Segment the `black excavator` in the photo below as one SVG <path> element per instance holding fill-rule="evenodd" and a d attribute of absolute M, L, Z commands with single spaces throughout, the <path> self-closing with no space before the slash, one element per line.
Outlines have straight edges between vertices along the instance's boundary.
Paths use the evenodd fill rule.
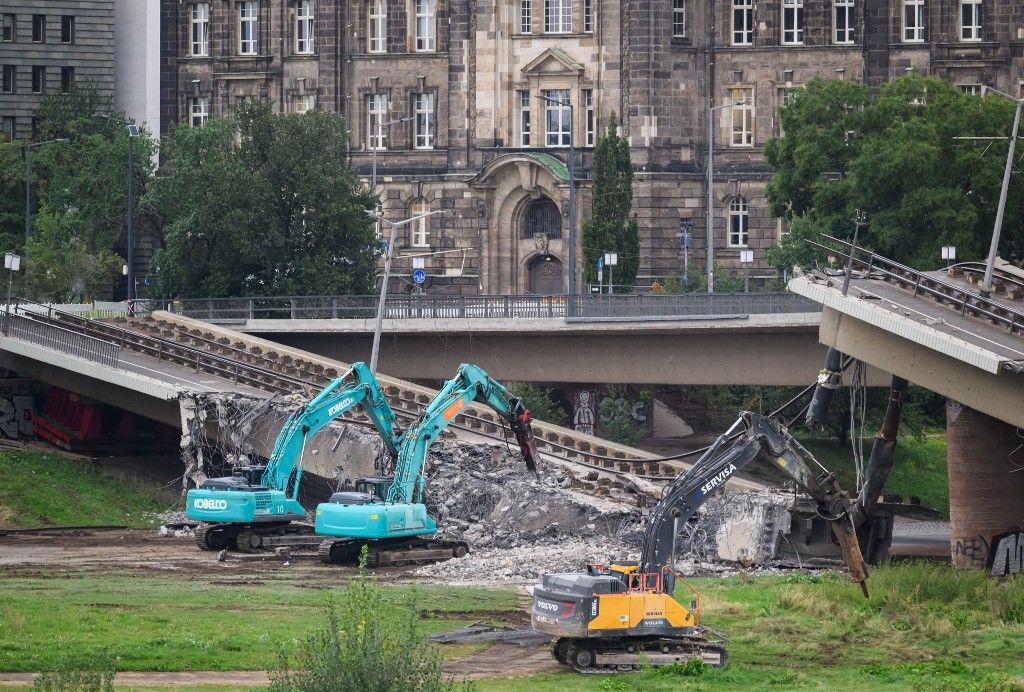
<path fill-rule="evenodd" d="M 827 520 L 852 578 L 867 596 L 867 571 L 852 518 L 857 504 L 840 489 L 834 474 L 828 471 L 773 418 L 745 411 L 729 430 L 718 438 L 689 470 L 667 485 L 649 520 L 639 563 L 588 565 L 585 573 L 548 573 L 534 590 L 532 627 L 555 637 L 551 648 L 556 659 L 582 673 L 632 669 L 646 662 L 660 666 L 696 657 L 710 665 L 723 666 L 727 656 L 722 642 L 707 636 L 707 629 L 700 625 L 700 595 L 672 568 L 678 529 L 686 523 L 709 497 L 722 489 L 727 480 L 758 457 L 775 466 L 814 501 L 817 513 Z M 687 607 L 672 597 L 678 580 L 692 593 Z"/>

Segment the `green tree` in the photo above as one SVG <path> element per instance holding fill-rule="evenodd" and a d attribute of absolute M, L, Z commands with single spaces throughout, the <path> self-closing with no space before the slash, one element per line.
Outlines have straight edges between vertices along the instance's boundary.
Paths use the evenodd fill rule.
<path fill-rule="evenodd" d="M 147 200 L 164 224 L 165 246 L 154 259 L 157 294 L 167 297 L 368 293 L 373 287 L 377 255 L 372 219 L 365 213 L 374 203 L 345 161 L 346 124 L 340 115 L 318 111 L 301 114 L 275 114 L 267 101 L 249 101 L 233 117 L 211 119 L 202 127 L 178 127 L 163 147 L 166 174 L 155 181 Z"/>
<path fill-rule="evenodd" d="M 787 218 L 791 231 L 780 246 L 769 251 L 769 259 L 780 269 L 811 259 L 804 240 L 825 233 L 848 239 L 852 236 L 854 210 L 867 211 L 869 225 L 858 242 L 898 261 L 923 268 L 937 263 L 941 245 L 956 245 L 961 259 L 977 259 L 985 255 L 993 226 L 1007 146 L 1004 141 L 967 141 L 959 137 L 1006 137 L 1012 121 L 1012 104 L 1004 100 L 966 94 L 945 80 L 911 75 L 885 84 L 874 98 L 866 86 L 839 80 L 812 80 L 781 112 L 784 136 L 767 142 L 765 154 L 775 173 L 767 191 L 772 213 Z M 1024 188 L 1017 173 L 1012 180 L 1000 251 L 1009 260 L 1024 258 Z"/>
<path fill-rule="evenodd" d="M 615 284 L 631 287 L 635 282 L 638 269 L 640 249 L 637 220 L 630 217 L 633 193 L 632 189 L 633 173 L 628 142 L 617 134 L 618 120 L 612 112 L 605 135 L 600 137 L 595 148 L 592 167 L 592 216 L 584 223 L 582 229 L 582 244 L 586 282 L 597 283 L 597 259 L 606 252 L 618 252 L 618 263 L 614 270 Z"/>
<path fill-rule="evenodd" d="M 530 412 L 533 419 L 556 425 L 563 425 L 569 421 L 565 410 L 556 398 L 551 388 L 546 388 L 528 383 L 521 383 L 515 387 L 515 395 L 519 397 Z"/>

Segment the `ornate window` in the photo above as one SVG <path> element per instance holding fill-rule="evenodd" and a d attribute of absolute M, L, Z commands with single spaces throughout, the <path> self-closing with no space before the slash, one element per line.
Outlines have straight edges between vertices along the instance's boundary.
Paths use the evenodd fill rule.
<path fill-rule="evenodd" d="M 367 139 L 368 149 L 385 150 L 385 129 L 384 125 L 387 113 L 387 94 L 369 94 L 367 98 Z"/>
<path fill-rule="evenodd" d="M 728 109 L 731 113 L 730 147 L 746 147 L 753 146 L 754 140 L 753 136 L 754 116 L 753 88 L 745 87 L 743 88 L 733 88 L 729 90 L 730 102 L 736 104 L 744 100 L 743 105 L 736 105 Z"/>
<path fill-rule="evenodd" d="M 562 221 L 561 214 L 557 206 L 550 198 L 544 197 L 540 199 L 529 202 L 523 212 L 521 224 L 521 234 L 523 239 L 532 239 L 538 234 L 543 234 L 549 239 L 558 239 L 562 237 Z"/>
<path fill-rule="evenodd" d="M 190 124 L 194 127 L 202 126 L 206 123 L 209 117 L 209 109 L 210 103 L 208 97 L 197 97 L 190 100 Z"/>
<path fill-rule="evenodd" d="M 731 247 L 743 247 L 747 246 L 749 237 L 748 232 L 749 217 L 747 200 L 742 197 L 736 197 L 731 202 L 729 208 L 729 232 L 728 245 Z"/>
<path fill-rule="evenodd" d="M 517 92 L 517 100 L 520 146 L 527 147 L 531 147 L 531 120 L 530 97 L 529 91 L 523 90 Z"/>
<path fill-rule="evenodd" d="M 961 20 L 960 37 L 962 41 L 982 41 L 982 25 L 981 18 L 982 0 L 961 0 L 960 7 Z"/>
<path fill-rule="evenodd" d="M 672 11 L 672 34 L 673 38 L 685 38 L 687 34 L 686 27 L 686 0 L 673 0 Z"/>
<path fill-rule="evenodd" d="M 368 13 L 368 52 L 373 53 L 382 53 L 386 52 L 387 19 L 386 6 L 385 0 L 369 0 Z"/>
<path fill-rule="evenodd" d="M 569 106 L 570 90 L 544 90 L 543 95 L 548 98 L 566 104 L 560 105 L 549 100 L 545 100 L 546 124 L 546 147 L 564 147 L 569 146 L 571 137 L 571 112 Z"/>
<path fill-rule="evenodd" d="M 903 42 L 924 42 L 924 0 L 903 0 Z"/>
<path fill-rule="evenodd" d="M 854 0 L 834 0 L 833 11 L 833 24 L 834 28 L 833 37 L 834 44 L 851 44 L 855 41 L 854 24 Z"/>
<path fill-rule="evenodd" d="M 248 1 L 240 3 L 239 10 L 239 55 L 256 55 L 258 50 L 258 1 Z"/>
<path fill-rule="evenodd" d="M 209 56 L 209 37 L 210 7 L 209 3 L 194 3 L 191 9 L 191 56 Z"/>
<path fill-rule="evenodd" d="M 429 247 L 429 217 L 424 217 L 411 223 L 411 235 L 410 242 L 413 247 Z M 410 212 L 410 216 L 414 217 L 425 214 L 430 213 L 430 205 L 424 200 L 419 200 L 411 206 Z"/>
<path fill-rule="evenodd" d="M 572 33 L 572 0 L 545 0 L 545 16 L 544 29 L 545 33 Z"/>
<path fill-rule="evenodd" d="M 314 31 L 315 11 L 314 0 L 300 0 L 297 6 L 296 13 L 296 54 L 310 55 L 314 53 Z"/>
<path fill-rule="evenodd" d="M 430 52 L 435 51 L 436 47 L 435 0 L 415 0 L 415 51 L 420 52 Z"/>
<path fill-rule="evenodd" d="M 786 45 L 799 45 L 803 43 L 804 37 L 804 0 L 782 0 L 783 8 L 783 28 L 782 43 Z"/>
<path fill-rule="evenodd" d="M 420 93 L 414 95 L 413 111 L 414 119 L 414 149 L 432 149 L 434 145 L 434 95 L 430 93 Z"/>
<path fill-rule="evenodd" d="M 315 109 L 316 107 L 316 96 L 313 94 L 307 94 L 294 97 L 294 113 L 302 114 Z"/>
<path fill-rule="evenodd" d="M 732 5 L 732 45 L 752 45 L 753 41 L 753 0 L 733 0 Z"/>

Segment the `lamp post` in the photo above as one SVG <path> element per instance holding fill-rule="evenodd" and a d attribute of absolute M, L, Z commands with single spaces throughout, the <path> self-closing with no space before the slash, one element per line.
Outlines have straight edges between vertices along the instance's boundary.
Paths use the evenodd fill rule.
<path fill-rule="evenodd" d="M 385 129 L 393 125 L 413 120 L 413 117 L 406 117 L 378 124 L 369 134 L 372 154 L 371 177 L 371 191 L 376 196 L 377 164 L 377 154 L 378 148 L 377 144 L 382 144 L 385 136 Z M 379 213 L 376 213 L 379 205 L 375 205 L 375 214 L 379 218 Z M 380 233 L 379 224 L 376 229 L 379 238 Z"/>
<path fill-rule="evenodd" d="M 127 186 L 128 200 L 126 232 L 126 255 L 127 262 L 125 272 L 127 279 L 126 300 L 128 317 L 134 316 L 134 220 L 135 194 L 134 167 L 134 140 L 140 136 L 140 130 L 138 126 L 110 115 L 99 115 L 98 117 L 117 123 L 125 127 L 128 137 Z"/>
<path fill-rule="evenodd" d="M 992 290 L 992 277 L 1000 238 L 1012 167 L 1024 99 L 1017 98 L 991 87 L 983 86 L 982 91 L 983 97 L 990 91 L 1014 102 L 1016 107 L 1002 183 L 996 217 L 988 255 L 986 262 L 986 268 L 980 291 L 982 297 L 988 297 Z"/>
<path fill-rule="evenodd" d="M 59 138 L 42 142 L 26 144 L 24 149 L 25 163 L 25 223 L 24 230 L 25 238 L 23 251 L 26 258 L 28 257 L 28 244 L 30 236 L 32 221 L 31 196 L 32 157 L 32 149 L 50 144 L 67 142 L 67 138 Z"/>
<path fill-rule="evenodd" d="M 537 97 L 544 102 L 553 104 L 569 109 L 569 124 L 568 164 L 567 166 L 569 179 L 568 208 L 568 242 L 567 263 L 568 283 L 566 313 L 568 317 L 574 315 L 576 287 L 576 220 L 575 187 L 574 108 L 570 100 L 563 101 L 542 94 Z"/>
<path fill-rule="evenodd" d="M 391 229 L 385 252 L 384 270 L 378 304 L 375 327 L 370 360 L 370 370 L 376 375 L 384 310 L 393 254 L 393 250 L 398 228 L 413 223 L 430 216 L 441 214 L 449 214 L 451 210 L 437 210 L 411 217 L 399 222 L 392 222 L 382 218 L 381 214 L 375 209 L 371 214 L 378 223 L 383 222 L 389 225 Z"/>
<path fill-rule="evenodd" d="M 708 128 L 707 137 L 708 145 L 707 168 L 707 200 L 706 239 L 707 247 L 706 252 L 707 292 L 714 293 L 714 278 L 713 274 L 714 262 L 714 201 L 713 192 L 714 170 L 714 115 L 716 111 L 737 106 L 745 105 L 749 102 L 745 99 L 738 102 L 709 107 L 707 114 Z"/>

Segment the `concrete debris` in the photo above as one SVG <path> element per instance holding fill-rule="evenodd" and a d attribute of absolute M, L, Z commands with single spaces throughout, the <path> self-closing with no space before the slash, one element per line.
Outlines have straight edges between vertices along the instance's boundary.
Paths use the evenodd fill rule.
<path fill-rule="evenodd" d="M 553 638 L 549 635 L 538 632 L 530 627 L 510 627 L 480 624 L 474 624 L 453 630 L 436 633 L 428 637 L 430 641 L 440 644 L 463 644 L 481 642 L 500 642 L 522 646 L 533 646 L 549 643 Z"/>

